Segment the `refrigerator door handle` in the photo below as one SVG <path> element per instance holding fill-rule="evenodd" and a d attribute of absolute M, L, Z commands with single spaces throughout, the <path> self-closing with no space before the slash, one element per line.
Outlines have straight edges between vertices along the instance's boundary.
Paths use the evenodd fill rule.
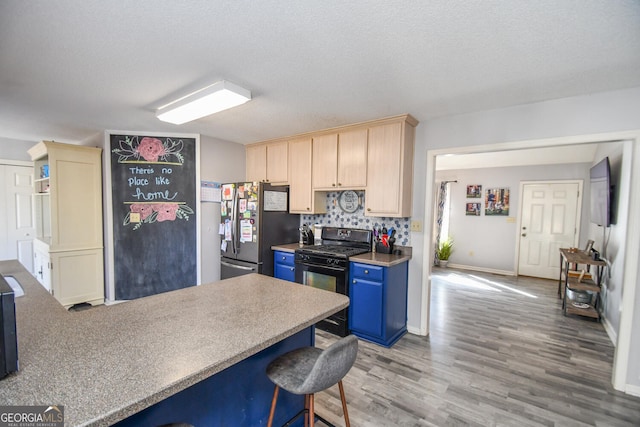
<path fill-rule="evenodd" d="M 244 270 L 249 271 L 255 271 L 255 268 L 251 267 L 247 267 L 233 264 L 223 261 L 221 261 L 221 265 L 223 265 L 232 268 Z"/>
<path fill-rule="evenodd" d="M 232 250 L 234 255 L 237 255 L 238 249 L 236 243 L 236 234 L 237 212 L 237 203 L 238 191 L 234 187 L 234 192 L 232 204 L 232 210 L 231 214 L 232 222 L 231 238 L 232 244 Z"/>

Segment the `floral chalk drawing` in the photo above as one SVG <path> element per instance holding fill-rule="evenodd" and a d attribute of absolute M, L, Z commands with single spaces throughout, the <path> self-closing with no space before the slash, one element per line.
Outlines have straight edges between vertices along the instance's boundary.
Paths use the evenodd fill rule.
<path fill-rule="evenodd" d="M 113 153 L 118 155 L 118 163 L 137 162 L 147 162 L 156 163 L 160 162 L 167 163 L 174 158 L 178 161 L 172 163 L 184 164 L 184 156 L 180 153 L 184 147 L 184 142 L 180 139 L 175 141 L 168 137 L 163 141 L 157 138 L 151 137 L 143 137 L 140 139 L 136 136 L 130 137 L 125 135 L 124 139 L 119 141 L 119 147 L 112 150 Z"/>
<path fill-rule="evenodd" d="M 144 224 L 148 224 L 156 222 L 173 221 L 180 219 L 189 220 L 189 216 L 194 213 L 192 208 L 185 204 L 173 203 L 167 203 L 147 204 L 135 203 L 130 205 L 130 210 L 125 217 L 123 224 L 125 226 L 134 224 L 133 230 L 137 230 Z M 133 220 L 136 216 L 140 219 Z"/>

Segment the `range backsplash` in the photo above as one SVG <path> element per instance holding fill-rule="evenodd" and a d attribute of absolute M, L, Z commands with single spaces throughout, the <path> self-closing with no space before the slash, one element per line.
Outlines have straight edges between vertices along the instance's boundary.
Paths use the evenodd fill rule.
<path fill-rule="evenodd" d="M 301 215 L 301 225 L 306 224 L 310 225 L 319 224 L 325 226 L 367 229 L 380 228 L 384 227 L 389 228 L 393 227 L 396 231 L 396 245 L 410 246 L 410 218 L 372 217 L 368 217 L 364 215 L 364 203 L 365 191 L 357 191 L 359 198 L 359 208 L 353 213 L 346 213 L 339 207 L 338 200 L 339 192 L 333 192 L 327 193 L 326 204 L 327 202 L 327 213 L 314 215 Z"/>

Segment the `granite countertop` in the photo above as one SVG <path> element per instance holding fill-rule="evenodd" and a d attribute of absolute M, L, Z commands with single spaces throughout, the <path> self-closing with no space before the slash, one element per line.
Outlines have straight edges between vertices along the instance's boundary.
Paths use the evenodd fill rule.
<path fill-rule="evenodd" d="M 385 267 L 389 267 L 409 261 L 412 256 L 410 247 L 399 247 L 401 254 L 384 254 L 377 252 L 371 252 L 349 257 L 349 261 L 376 265 Z"/>
<path fill-rule="evenodd" d="M 107 426 L 121 420 L 197 383 L 348 306 L 348 297 L 260 275 L 253 274 L 152 296 L 109 306 L 100 306 L 80 311 L 67 311 L 16 261 L 0 261 L 0 273 L 16 277 L 26 294 L 16 299 L 16 310 L 20 370 L 0 381 L 0 402 L 5 405 L 65 405 L 65 425 Z"/>
<path fill-rule="evenodd" d="M 302 247 L 299 243 L 289 243 L 291 244 L 287 244 L 275 245 L 271 247 L 272 250 L 277 251 L 287 252 L 294 253 L 296 249 L 298 249 Z"/>
<path fill-rule="evenodd" d="M 386 267 L 390 267 L 410 260 L 412 256 L 412 248 L 408 246 L 398 246 L 397 249 L 401 251 L 401 255 L 375 253 L 371 252 L 349 257 L 349 261 L 364 263 Z M 275 245 L 271 247 L 272 250 L 292 253 L 300 247 L 299 243 L 293 243 L 291 244 Z"/>

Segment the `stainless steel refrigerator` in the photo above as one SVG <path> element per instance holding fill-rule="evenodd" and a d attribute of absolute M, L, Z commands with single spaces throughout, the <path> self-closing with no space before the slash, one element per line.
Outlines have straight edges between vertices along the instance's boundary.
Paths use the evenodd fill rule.
<path fill-rule="evenodd" d="M 296 214 L 289 214 L 289 186 L 277 186 L 256 182 L 239 182 L 222 184 L 221 217 L 220 231 L 221 237 L 221 279 L 256 273 L 273 276 L 273 245 L 299 242 L 300 217 Z"/>

